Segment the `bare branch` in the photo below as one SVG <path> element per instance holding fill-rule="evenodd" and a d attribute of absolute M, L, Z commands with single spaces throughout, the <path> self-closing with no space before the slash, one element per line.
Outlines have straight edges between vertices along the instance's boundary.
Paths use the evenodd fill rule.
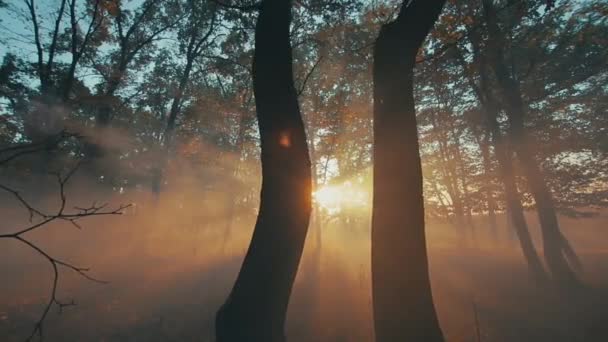
<path fill-rule="evenodd" d="M 308 81 L 311 76 L 314 72 L 318 65 L 319 65 L 323 58 L 322 54 L 317 60 L 309 71 L 306 75 L 297 93 L 298 98 L 300 96 L 301 96 L 305 89 Z"/>
<path fill-rule="evenodd" d="M 231 9 L 236 9 L 244 11 L 255 11 L 259 10 L 262 5 L 262 3 L 261 2 L 257 2 L 253 4 L 245 5 L 239 5 L 229 4 L 224 2 L 220 0 L 211 0 L 220 6 L 223 7 Z"/>
<path fill-rule="evenodd" d="M 0 159 L 0 166 L 1 166 L 19 157 L 29 154 L 31 154 L 46 150 L 50 147 L 54 147 L 63 141 L 71 137 L 79 137 L 79 135 L 65 131 L 62 131 L 42 141 L 16 144 L 15 145 L 0 149 L 0 156 L 7 154 L 9 155 Z"/>
<path fill-rule="evenodd" d="M 63 302 L 57 299 L 57 292 L 59 277 L 59 266 L 71 270 L 87 280 L 102 284 L 106 284 L 108 282 L 96 278 L 89 275 L 90 268 L 77 266 L 73 264 L 59 259 L 49 254 L 41 247 L 27 239 L 24 234 L 41 228 L 54 221 L 60 220 L 68 222 L 77 228 L 82 230 L 82 226 L 76 221 L 83 218 L 92 216 L 113 215 L 120 215 L 132 204 L 121 205 L 112 210 L 104 210 L 108 204 L 97 205 L 94 201 L 90 207 L 83 207 L 73 206 L 74 212 L 66 212 L 66 207 L 67 197 L 65 191 L 65 187 L 80 166 L 80 161 L 64 175 L 60 173 L 55 174 L 59 186 L 60 206 L 54 214 L 47 214 L 31 205 L 18 191 L 4 185 L 0 185 L 0 189 L 10 194 L 24 207 L 28 210 L 30 222 L 37 216 L 40 217 L 41 221 L 24 228 L 16 230 L 12 233 L 0 234 L 0 239 L 13 239 L 25 245 L 49 262 L 53 270 L 53 279 L 49 299 L 26 341 L 30 341 L 37 336 L 41 339 L 43 338 L 43 328 L 44 322 L 53 304 L 58 307 L 60 314 L 65 307 L 76 305 L 75 301 Z M 8 148 L 12 151 L 16 148 Z M 17 150 L 22 147 L 16 147 Z"/>

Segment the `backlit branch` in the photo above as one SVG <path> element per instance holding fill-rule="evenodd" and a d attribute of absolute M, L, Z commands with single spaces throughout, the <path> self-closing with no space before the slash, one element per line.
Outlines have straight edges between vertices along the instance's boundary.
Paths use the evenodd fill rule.
<path fill-rule="evenodd" d="M 297 92 L 297 97 L 301 96 L 306 88 L 307 83 L 309 79 L 312 75 L 317 67 L 319 65 L 323 58 L 322 54 L 314 64 L 308 72 L 304 78 L 300 87 Z"/>
<path fill-rule="evenodd" d="M 65 307 L 72 306 L 76 304 L 73 300 L 66 302 L 60 301 L 57 297 L 57 292 L 59 277 L 59 268 L 62 267 L 71 270 L 86 279 L 98 283 L 105 284 L 106 282 L 95 278 L 89 275 L 89 268 L 77 266 L 73 264 L 59 259 L 49 254 L 42 248 L 25 237 L 27 233 L 40 229 L 55 221 L 65 221 L 82 230 L 78 221 L 86 217 L 110 215 L 121 215 L 130 205 L 121 205 L 116 208 L 107 210 L 107 204 L 98 205 L 94 202 L 88 207 L 75 206 L 70 210 L 66 209 L 67 197 L 64 189 L 80 165 L 79 162 L 64 175 L 59 173 L 55 174 L 59 188 L 60 206 L 54 213 L 48 213 L 32 205 L 22 196 L 20 192 L 8 186 L 0 184 L 0 190 L 9 194 L 28 211 L 30 225 L 12 230 L 12 233 L 0 234 L 0 239 L 13 239 L 23 244 L 48 261 L 53 269 L 53 279 L 49 299 L 44 308 L 31 333 L 25 341 L 30 341 L 37 336 L 41 341 L 43 337 L 43 324 L 50 310 L 54 305 L 58 307 L 60 314 Z M 45 145 L 28 144 L 18 147 L 12 147 L 0 151 L 0 153 L 16 151 L 30 151 L 43 149 Z"/>

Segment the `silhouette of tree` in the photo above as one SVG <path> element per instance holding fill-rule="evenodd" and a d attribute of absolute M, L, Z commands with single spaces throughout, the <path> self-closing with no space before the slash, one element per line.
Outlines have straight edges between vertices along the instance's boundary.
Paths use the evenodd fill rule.
<path fill-rule="evenodd" d="M 307 143 L 292 74 L 292 51 L 290 39 L 291 1 L 265 0 L 261 3 L 255 33 L 255 49 L 253 63 L 253 83 L 261 144 L 262 174 L 263 178 L 258 218 L 249 248 L 234 286 L 228 298 L 217 314 L 216 323 L 216 336 L 218 341 L 285 341 L 284 326 L 289 298 L 304 245 L 311 208 L 311 171 Z"/>
<path fill-rule="evenodd" d="M 423 182 L 415 110 L 413 81 L 415 60 L 419 50 L 441 11 L 444 1 L 404 1 L 396 19 L 382 26 L 374 47 L 374 188 L 372 220 L 372 288 L 376 341 L 416 340 L 421 341 L 443 341 L 431 294 L 424 225 Z"/>

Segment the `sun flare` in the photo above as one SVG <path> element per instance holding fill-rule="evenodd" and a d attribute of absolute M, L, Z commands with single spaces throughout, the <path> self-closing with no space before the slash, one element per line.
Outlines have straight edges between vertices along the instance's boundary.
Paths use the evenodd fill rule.
<path fill-rule="evenodd" d="M 363 208 L 368 206 L 368 195 L 366 191 L 354 185 L 350 182 L 344 182 L 346 183 L 323 186 L 313 193 L 313 199 L 320 207 L 330 212 L 339 212 L 347 208 Z"/>

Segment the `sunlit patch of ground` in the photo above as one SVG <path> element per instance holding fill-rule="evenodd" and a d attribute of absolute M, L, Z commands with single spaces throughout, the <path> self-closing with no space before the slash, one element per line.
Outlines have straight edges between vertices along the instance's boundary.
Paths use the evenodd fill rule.
<path fill-rule="evenodd" d="M 46 341 L 213 341 L 213 316 L 233 284 L 256 218 L 249 214 L 229 225 L 221 208 L 200 201 L 187 208 L 177 208 L 170 194 L 158 203 L 150 202 L 120 218 L 104 218 L 87 221 L 83 232 L 68 226 L 55 226 L 35 237 L 56 255 L 79 264 L 92 267 L 93 276 L 112 282 L 106 285 L 90 283 L 66 271 L 62 273 L 59 295 L 64 299 L 74 298 L 79 305 L 65 309 L 60 316 L 54 308 L 45 325 Z M 608 220 L 604 217 L 585 221 L 562 220 L 566 235 L 570 237 L 585 266 L 584 280 L 590 288 L 576 294 L 563 294 L 538 290 L 529 282 L 517 242 L 505 227 L 501 225 L 497 241 L 482 221 L 476 222 L 476 229 L 458 228 L 444 224 L 429 224 L 428 241 L 433 291 L 441 324 L 448 341 L 477 341 L 477 328 L 482 341 L 599 341 L 608 334 L 608 295 L 608 232 L 604 228 Z M 369 341 L 373 338 L 369 262 L 370 253 L 369 234 L 364 224 L 350 224 L 344 221 L 331 221 L 320 229 L 322 237 L 320 246 L 317 239 L 318 227 L 311 227 L 289 309 L 287 328 L 288 339 L 294 342 L 315 341 L 324 342 Z M 0 341 L 23 341 L 39 314 L 50 288 L 51 273 L 50 266 L 16 243 L 2 241 L 0 267 Z M 538 232 L 532 233 L 538 242 Z"/>

